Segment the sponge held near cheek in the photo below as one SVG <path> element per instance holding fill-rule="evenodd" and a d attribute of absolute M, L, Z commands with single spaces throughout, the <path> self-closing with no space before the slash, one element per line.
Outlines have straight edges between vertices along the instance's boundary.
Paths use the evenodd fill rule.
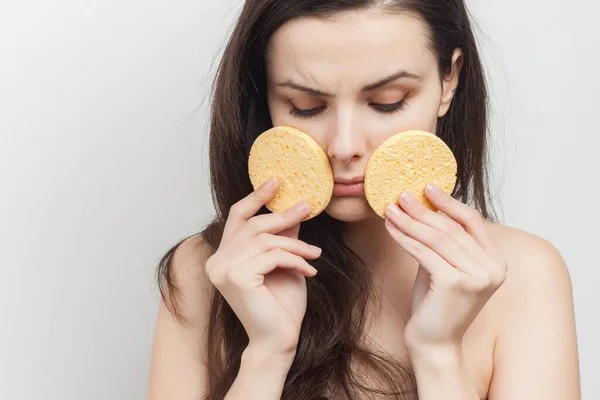
<path fill-rule="evenodd" d="M 280 188 L 274 198 L 265 206 L 273 212 L 282 212 L 300 201 L 305 200 L 310 204 L 311 209 L 310 213 L 306 219 L 310 219 L 320 214 L 328 205 L 332 196 L 334 183 L 332 171 L 327 156 L 317 142 L 301 130 L 286 126 L 276 126 L 262 133 L 252 145 L 248 161 L 249 175 L 252 184 L 255 189 L 272 176 L 277 176 L 281 182 Z"/>
<path fill-rule="evenodd" d="M 425 196 L 424 189 L 429 182 L 435 183 L 448 193 L 452 192 L 456 184 L 457 162 L 451 150 L 444 141 L 432 133 L 416 130 L 399 133 L 387 139 L 376 149 L 368 160 L 365 172 L 365 195 L 369 204 L 378 215 L 384 217 L 385 207 L 390 203 L 396 203 L 399 195 L 404 191 L 408 191 L 431 210 L 438 211 Z"/>

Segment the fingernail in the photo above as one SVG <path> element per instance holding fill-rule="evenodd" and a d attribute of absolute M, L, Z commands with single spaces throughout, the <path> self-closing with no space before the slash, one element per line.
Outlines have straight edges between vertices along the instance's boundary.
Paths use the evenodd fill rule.
<path fill-rule="evenodd" d="M 276 178 L 275 177 L 271 177 L 263 184 L 263 188 L 266 189 L 273 187 L 276 182 Z"/>
<path fill-rule="evenodd" d="M 322 251 L 322 249 L 316 246 L 310 245 L 309 246 L 312 252 L 317 253 L 315 254 L 320 254 Z"/>
<path fill-rule="evenodd" d="M 441 192 L 441 188 L 438 186 L 432 183 L 428 183 L 426 187 L 426 191 L 431 194 L 434 195 L 439 195 Z"/>
<path fill-rule="evenodd" d="M 291 211 L 294 213 L 299 213 L 299 214 L 307 211 L 308 209 L 308 204 L 304 201 L 301 202 L 292 207 Z"/>
<path fill-rule="evenodd" d="M 407 191 L 402 193 L 401 198 L 400 198 L 403 203 L 409 205 L 413 203 L 414 197 Z"/>
<path fill-rule="evenodd" d="M 387 208 L 388 212 L 393 216 L 398 217 L 401 215 L 400 210 L 395 204 L 392 203 L 387 206 Z"/>

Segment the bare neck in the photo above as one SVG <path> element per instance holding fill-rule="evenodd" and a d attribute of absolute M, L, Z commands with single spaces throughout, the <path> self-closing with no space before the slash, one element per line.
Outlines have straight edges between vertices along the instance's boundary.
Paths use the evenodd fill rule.
<path fill-rule="evenodd" d="M 385 220 L 376 215 L 372 217 L 362 221 L 346 223 L 345 238 L 349 246 L 363 261 L 372 271 L 376 281 L 386 282 L 391 275 L 396 276 L 400 275 L 408 277 L 413 276 L 418 265 L 414 259 L 401 247 L 389 233 L 385 226 Z"/>

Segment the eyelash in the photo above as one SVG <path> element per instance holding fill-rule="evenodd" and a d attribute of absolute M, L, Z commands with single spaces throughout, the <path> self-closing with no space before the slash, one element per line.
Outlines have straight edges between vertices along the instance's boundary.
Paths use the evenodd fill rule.
<path fill-rule="evenodd" d="M 377 112 L 384 114 L 390 114 L 398 111 L 402 111 L 406 105 L 404 99 L 396 103 L 388 104 L 370 104 Z M 303 110 L 293 105 L 289 112 L 293 116 L 301 118 L 309 118 L 313 117 L 317 115 L 327 107 L 322 106 L 311 109 Z"/>

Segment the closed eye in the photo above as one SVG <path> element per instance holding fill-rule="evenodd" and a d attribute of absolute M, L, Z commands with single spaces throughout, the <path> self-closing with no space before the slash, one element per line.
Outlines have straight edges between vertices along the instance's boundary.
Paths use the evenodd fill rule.
<path fill-rule="evenodd" d="M 292 108 L 291 108 L 289 113 L 294 116 L 304 118 L 309 118 L 315 116 L 326 108 L 326 106 L 314 107 L 316 108 L 308 109 L 300 109 L 293 105 L 292 104 Z"/>
<path fill-rule="evenodd" d="M 403 98 L 400 102 L 383 104 L 377 103 L 370 103 L 369 105 L 376 111 L 383 114 L 389 114 L 394 112 L 403 110 L 407 104 Z M 327 108 L 326 106 L 321 106 L 309 109 L 301 109 L 292 104 L 292 106 L 289 112 L 292 116 L 303 118 L 310 118 L 315 116 Z"/>
<path fill-rule="evenodd" d="M 370 106 L 374 108 L 377 111 L 381 113 L 392 113 L 398 111 L 403 110 L 406 105 L 404 99 L 396 103 L 384 104 L 371 103 Z"/>

